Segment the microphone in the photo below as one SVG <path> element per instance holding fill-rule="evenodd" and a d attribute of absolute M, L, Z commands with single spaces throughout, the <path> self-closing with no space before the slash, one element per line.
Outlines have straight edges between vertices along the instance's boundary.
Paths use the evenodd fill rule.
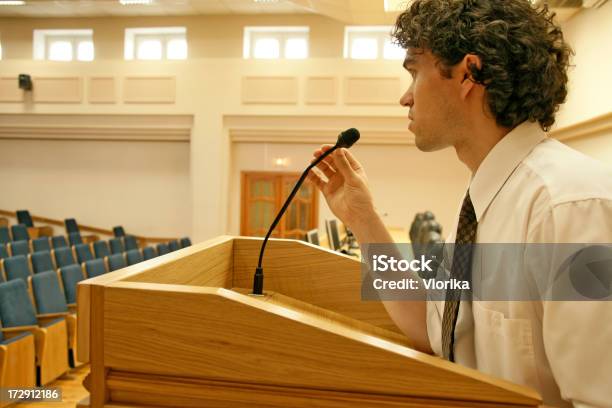
<path fill-rule="evenodd" d="M 338 148 L 349 148 L 360 139 L 360 134 L 358 130 L 354 128 L 350 128 L 339 134 L 336 144 L 332 148 L 325 152 L 307 167 L 304 171 L 283 205 L 281 209 L 272 223 L 262 243 L 259 256 L 258 264 L 254 276 L 253 290 L 252 295 L 263 295 L 263 274 L 262 261 L 266 245 L 271 234 L 290 204 L 292 200 L 308 175 L 309 171 L 313 168 Z"/>

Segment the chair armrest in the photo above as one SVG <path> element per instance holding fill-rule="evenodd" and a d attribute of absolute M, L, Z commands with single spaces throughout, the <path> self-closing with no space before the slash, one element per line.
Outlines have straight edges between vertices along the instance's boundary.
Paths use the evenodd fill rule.
<path fill-rule="evenodd" d="M 63 312 L 59 313 L 40 314 L 36 316 L 38 320 L 39 325 L 44 326 L 48 323 L 54 320 L 61 318 L 65 318 L 70 314 L 67 312 Z"/>
<path fill-rule="evenodd" d="M 36 315 L 37 319 L 53 319 L 67 316 L 70 313 L 68 312 L 58 312 L 58 313 L 38 314 Z"/>
<path fill-rule="evenodd" d="M 35 325 L 25 325 L 27 326 L 8 327 L 4 327 L 0 328 L 0 331 L 9 338 L 15 335 L 20 334 L 25 331 L 30 331 L 36 329 L 40 328 L 39 327 Z"/>

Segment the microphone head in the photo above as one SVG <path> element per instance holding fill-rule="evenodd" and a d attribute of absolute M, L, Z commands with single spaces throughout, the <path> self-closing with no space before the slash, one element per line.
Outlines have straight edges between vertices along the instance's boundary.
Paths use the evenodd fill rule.
<path fill-rule="evenodd" d="M 336 145 L 341 148 L 349 148 L 360 139 L 360 133 L 356 128 L 351 128 L 342 132 L 338 137 Z"/>

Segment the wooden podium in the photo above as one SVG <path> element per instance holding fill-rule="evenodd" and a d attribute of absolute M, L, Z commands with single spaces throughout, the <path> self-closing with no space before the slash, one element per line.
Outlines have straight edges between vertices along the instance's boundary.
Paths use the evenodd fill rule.
<path fill-rule="evenodd" d="M 91 362 L 91 373 L 84 382 L 90 393 L 90 407 L 347 407 L 537 407 L 541 400 L 535 391 L 481 373 L 411 349 L 406 337 L 398 332 L 380 302 L 360 301 L 361 274 L 359 261 L 306 243 L 289 240 L 271 240 L 265 253 L 265 296 L 249 295 L 262 239 L 221 237 L 152 260 L 82 282 L 78 288 L 79 360 Z"/>

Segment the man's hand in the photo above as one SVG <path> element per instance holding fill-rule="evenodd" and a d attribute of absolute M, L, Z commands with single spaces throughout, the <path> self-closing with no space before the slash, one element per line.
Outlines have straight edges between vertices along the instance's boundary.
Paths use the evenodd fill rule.
<path fill-rule="evenodd" d="M 376 214 L 374 208 L 372 196 L 367 184 L 367 178 L 363 167 L 352 155 L 347 149 L 342 148 L 337 150 L 316 166 L 322 172 L 327 180 L 311 170 L 307 178 L 316 185 L 323 193 L 328 205 L 334 214 L 346 225 L 352 229 L 359 229 L 360 224 Z M 314 161 L 333 146 L 325 145 L 314 152 Z"/>
<path fill-rule="evenodd" d="M 325 175 L 325 179 L 313 171 L 309 172 L 308 179 L 322 191 L 331 210 L 339 219 L 353 231 L 360 245 L 371 243 L 385 243 L 392 244 L 393 240 L 384 224 L 374 208 L 372 196 L 368 187 L 366 174 L 361 164 L 345 149 L 338 149 L 316 166 Z M 427 332 L 426 317 L 426 301 L 386 301 L 382 302 L 390 316 L 398 327 L 412 342 L 414 348 L 427 353 L 432 353 Z M 325 145 L 314 152 L 315 160 L 333 146 Z"/>

